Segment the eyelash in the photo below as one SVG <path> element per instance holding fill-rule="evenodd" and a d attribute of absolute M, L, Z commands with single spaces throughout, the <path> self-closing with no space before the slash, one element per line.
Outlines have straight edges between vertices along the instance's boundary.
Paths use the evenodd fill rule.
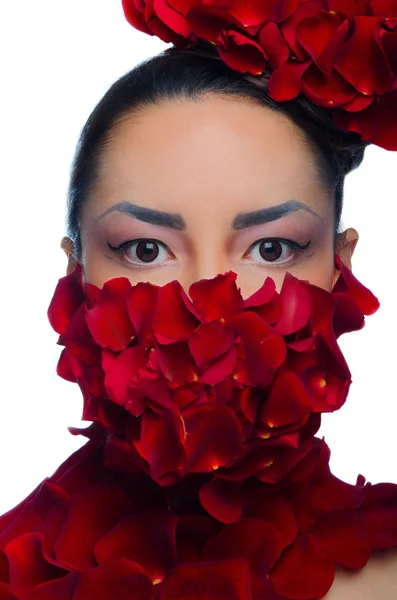
<path fill-rule="evenodd" d="M 295 251 L 296 254 L 301 254 L 311 245 L 311 239 L 306 245 L 301 245 L 289 239 L 281 238 L 277 238 L 262 238 L 251 245 L 248 251 L 252 251 L 254 247 L 263 243 L 264 242 L 274 242 L 276 241 L 285 244 Z M 157 244 L 162 247 L 166 248 L 166 245 L 158 240 L 150 238 L 142 238 L 124 242 L 115 248 L 107 241 L 108 246 L 115 254 L 123 256 L 125 252 L 135 244 L 139 244 L 141 242 L 149 242 Z M 130 265 L 132 264 L 134 268 L 149 268 L 163 265 L 156 263 L 143 263 L 137 264 L 130 260 L 125 261 Z M 291 260 L 287 260 L 280 263 L 273 261 L 268 262 L 263 259 L 263 265 L 274 266 L 282 266 L 285 264 L 292 264 L 297 260 L 297 256 Z"/>

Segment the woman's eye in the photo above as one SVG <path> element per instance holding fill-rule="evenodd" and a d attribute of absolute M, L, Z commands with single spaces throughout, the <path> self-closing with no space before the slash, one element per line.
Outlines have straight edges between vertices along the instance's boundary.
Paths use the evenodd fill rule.
<path fill-rule="evenodd" d="M 116 253 L 125 257 L 126 261 L 139 267 L 148 264 L 158 264 L 162 262 L 161 259 L 162 258 L 160 249 L 163 250 L 163 257 L 166 258 L 169 254 L 164 244 L 156 240 L 150 239 L 142 239 L 140 240 L 128 241 L 123 243 L 117 247 L 113 247 L 108 241 L 107 243 L 110 249 Z M 157 263 L 155 261 L 160 255 L 160 259 Z"/>
<path fill-rule="evenodd" d="M 171 255 L 167 248 L 162 242 L 152 239 L 139 239 L 141 240 L 126 241 L 117 247 L 113 247 L 108 241 L 107 244 L 111 250 L 124 258 L 129 263 L 142 268 L 146 265 L 157 265 L 162 264 L 164 259 Z M 271 264 L 272 263 L 278 266 L 292 262 L 296 259 L 298 254 L 301 253 L 309 247 L 311 240 L 303 246 L 291 240 L 276 238 L 267 238 L 256 241 L 250 248 L 248 252 L 255 255 L 254 260 L 255 262 Z"/>
<path fill-rule="evenodd" d="M 259 262 L 274 263 L 279 266 L 285 263 L 293 262 L 297 257 L 297 256 L 309 247 L 311 240 L 306 245 L 301 245 L 291 240 L 276 238 L 267 238 L 255 242 L 251 247 L 249 252 L 254 255 L 254 261 Z"/>

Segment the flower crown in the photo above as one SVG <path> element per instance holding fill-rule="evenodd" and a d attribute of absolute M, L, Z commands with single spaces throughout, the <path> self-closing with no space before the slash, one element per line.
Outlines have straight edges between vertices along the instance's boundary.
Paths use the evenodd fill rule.
<path fill-rule="evenodd" d="M 389 150 L 397 150 L 397 0 L 121 0 L 127 21 L 138 30 L 158 37 L 167 43 L 171 42 L 180 49 L 191 49 L 203 40 L 215 46 L 222 61 L 235 71 L 259 76 L 267 69 L 271 73 L 268 85 L 269 97 L 278 102 L 292 100 L 301 94 L 316 105 L 329 109 L 335 124 L 342 131 L 359 133 L 362 139 Z"/>

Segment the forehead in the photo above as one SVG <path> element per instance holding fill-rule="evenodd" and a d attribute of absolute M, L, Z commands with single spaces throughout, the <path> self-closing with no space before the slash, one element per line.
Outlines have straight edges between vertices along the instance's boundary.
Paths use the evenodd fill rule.
<path fill-rule="evenodd" d="M 289 118 L 268 108 L 239 99 L 210 96 L 196 101 L 184 99 L 149 106 L 125 118 L 114 128 L 101 158 L 99 173 L 95 196 L 95 208 L 98 215 L 108 204 L 125 200 L 134 201 L 138 204 L 148 204 L 153 208 L 180 211 L 181 202 L 217 204 L 235 207 L 236 203 L 248 210 L 296 199 L 310 203 L 310 197 L 319 190 L 320 183 L 314 158 L 304 141 L 302 132 Z"/>

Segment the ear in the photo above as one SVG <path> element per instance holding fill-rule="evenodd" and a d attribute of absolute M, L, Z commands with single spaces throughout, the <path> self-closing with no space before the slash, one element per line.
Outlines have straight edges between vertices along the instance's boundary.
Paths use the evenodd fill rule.
<path fill-rule="evenodd" d="M 74 270 L 77 263 L 78 262 L 75 256 L 74 250 L 74 246 L 73 241 L 68 237 L 66 236 L 61 239 L 61 247 L 67 255 L 68 261 L 67 269 L 66 274 L 69 275 Z"/>
<path fill-rule="evenodd" d="M 338 254 L 343 263 L 352 271 L 352 257 L 357 244 L 359 240 L 359 235 L 357 231 L 353 228 L 349 228 L 341 233 L 337 234 L 336 243 L 336 254 Z M 335 267 L 334 278 L 332 288 L 335 285 L 339 277 L 340 273 Z"/>

